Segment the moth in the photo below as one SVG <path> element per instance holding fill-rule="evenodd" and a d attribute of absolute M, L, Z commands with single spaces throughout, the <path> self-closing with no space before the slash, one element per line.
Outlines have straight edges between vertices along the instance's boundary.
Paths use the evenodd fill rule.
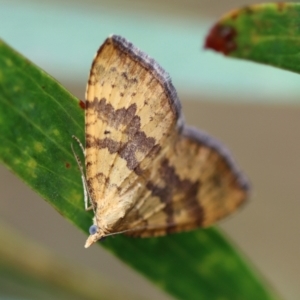
<path fill-rule="evenodd" d="M 234 212 L 247 198 L 249 187 L 248 180 L 239 169 L 226 148 L 217 140 L 206 133 L 186 125 L 181 110 L 181 105 L 168 73 L 154 60 L 122 37 L 114 35 L 107 38 L 96 54 L 91 68 L 86 91 L 85 128 L 85 148 L 80 144 L 85 156 L 85 174 L 79 159 L 75 154 L 81 172 L 84 190 L 85 208 L 94 211 L 93 224 L 89 229 L 90 235 L 85 243 L 86 248 L 97 241 L 107 236 L 120 233 L 137 237 L 148 237 L 159 236 L 208 226 Z"/>

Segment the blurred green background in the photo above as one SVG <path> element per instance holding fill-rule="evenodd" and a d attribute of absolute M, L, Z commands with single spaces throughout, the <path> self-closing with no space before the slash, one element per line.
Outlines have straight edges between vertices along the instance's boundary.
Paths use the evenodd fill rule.
<path fill-rule="evenodd" d="M 299 280 L 300 264 L 298 257 L 300 250 L 299 230 L 300 224 L 299 214 L 300 210 L 299 192 L 300 178 L 300 143 L 299 139 L 300 111 L 298 106 L 300 91 L 300 76 L 293 73 L 254 63 L 229 59 L 212 52 L 203 50 L 205 35 L 214 22 L 224 13 L 234 8 L 245 5 L 244 1 L 186 0 L 136 1 L 132 0 L 89 1 L 32 1 L 0 0 L 0 37 L 17 50 L 56 78 L 79 98 L 83 100 L 87 78 L 94 53 L 109 34 L 120 34 L 157 60 L 170 74 L 181 98 L 187 122 L 206 130 L 224 142 L 230 149 L 251 180 L 253 187 L 251 201 L 240 212 L 221 223 L 220 227 L 226 231 L 233 241 L 238 246 L 285 299 L 298 299 L 300 294 Z M 150 299 L 171 299 L 98 246 L 87 250 L 83 248 L 85 236 L 65 220 L 26 186 L 1 165 L 0 170 L 0 218 L 21 232 L 72 261 L 76 261 L 102 274 L 117 286 L 125 286 L 138 295 L 148 295 Z M 248 0 L 247 4 L 258 2 Z"/>

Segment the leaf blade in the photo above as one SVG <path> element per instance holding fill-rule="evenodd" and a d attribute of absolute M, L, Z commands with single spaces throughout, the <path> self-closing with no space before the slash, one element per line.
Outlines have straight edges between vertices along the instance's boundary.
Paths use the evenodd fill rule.
<path fill-rule="evenodd" d="M 298 55 L 300 44 L 300 30 L 297 21 L 300 16 L 300 5 L 297 3 L 267 3 L 254 5 L 232 11 L 224 16 L 213 26 L 208 35 L 205 43 L 205 47 L 222 53 L 231 57 L 245 59 L 270 65 L 298 73 L 300 73 L 300 56 Z"/>

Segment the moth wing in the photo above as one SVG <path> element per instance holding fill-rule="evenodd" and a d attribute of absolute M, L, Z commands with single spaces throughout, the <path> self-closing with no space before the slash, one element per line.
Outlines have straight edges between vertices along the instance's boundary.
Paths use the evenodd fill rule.
<path fill-rule="evenodd" d="M 143 169 L 148 169 L 151 162 L 169 140 L 171 134 L 175 132 L 180 116 L 180 105 L 168 75 L 158 64 L 123 38 L 117 36 L 113 36 L 105 41 L 95 56 L 90 73 L 86 94 L 85 128 L 86 136 L 86 175 L 89 192 L 94 203 L 102 201 L 104 206 L 108 209 L 114 208 L 119 211 L 112 214 L 117 218 L 117 213 L 121 213 L 118 217 L 122 217 L 125 211 L 135 203 L 135 191 L 140 185 L 144 185 L 145 181 L 141 167 L 143 161 Z M 106 220 L 108 224 L 114 221 Z M 101 211 L 102 216 L 106 213 Z"/>
<path fill-rule="evenodd" d="M 92 200 L 97 208 L 97 224 L 106 228 L 107 232 L 114 233 L 129 230 L 126 234 L 138 236 L 154 236 L 207 226 L 235 211 L 246 200 L 248 187 L 247 181 L 238 169 L 225 148 L 213 138 L 201 132 L 184 125 L 180 111 L 180 104 L 168 75 L 157 63 L 124 39 L 114 36 L 105 41 L 94 59 L 86 92 L 86 174 L 88 187 Z"/>
<path fill-rule="evenodd" d="M 142 237 L 156 236 L 193 229 L 199 227 L 206 227 L 234 212 L 247 198 L 249 187 L 247 179 L 240 171 L 232 159 L 228 150 L 218 141 L 207 134 L 190 127 L 185 127 L 174 142 L 174 147 L 168 149 L 164 157 L 160 158 L 153 169 L 152 181 L 146 184 L 145 196 L 126 216 L 119 226 L 121 230 L 132 228 L 125 234 Z"/>

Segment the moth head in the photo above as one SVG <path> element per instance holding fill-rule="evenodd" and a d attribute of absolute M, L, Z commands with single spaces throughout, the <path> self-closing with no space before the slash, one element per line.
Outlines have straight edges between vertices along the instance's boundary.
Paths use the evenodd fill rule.
<path fill-rule="evenodd" d="M 90 235 L 87 240 L 85 244 L 85 248 L 87 248 L 91 246 L 94 243 L 101 239 L 105 236 L 104 232 L 95 224 L 94 223 L 91 227 L 90 225 L 89 231 Z"/>

